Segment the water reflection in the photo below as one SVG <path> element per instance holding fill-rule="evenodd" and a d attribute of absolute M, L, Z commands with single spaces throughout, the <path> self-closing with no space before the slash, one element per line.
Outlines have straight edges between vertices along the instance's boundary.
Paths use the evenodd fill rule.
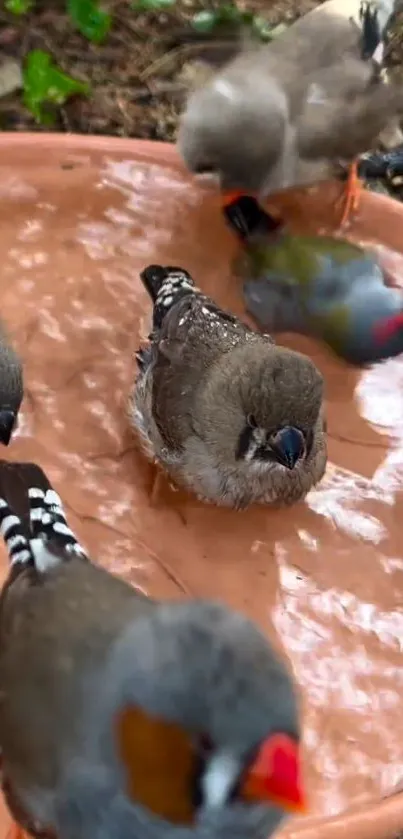
<path fill-rule="evenodd" d="M 289 654 L 304 700 L 307 775 L 314 809 L 331 812 L 342 808 L 353 795 L 376 794 L 403 774 L 403 723 L 400 707 L 403 673 L 401 665 L 403 563 L 400 531 L 403 458 L 403 363 L 397 359 L 353 376 L 316 344 L 314 357 L 326 376 L 333 460 L 321 485 L 311 492 L 305 503 L 286 511 L 251 510 L 238 515 L 204 506 L 166 487 L 155 507 L 149 501 L 150 471 L 137 452 L 127 427 L 124 404 L 134 376 L 134 352 L 140 338 L 148 333 L 150 308 L 137 277 L 146 262 L 181 263 L 195 274 L 206 290 L 232 309 L 240 303 L 229 270 L 231 243 L 217 217 L 217 209 L 174 168 L 157 165 L 155 161 L 93 157 L 90 164 L 66 172 L 54 157 L 44 169 L 42 148 L 36 166 L 25 167 L 24 154 L 1 184 L 2 315 L 14 334 L 25 363 L 27 393 L 12 456 L 39 459 L 65 500 L 79 539 L 100 562 L 116 570 L 138 587 L 156 596 L 177 597 L 184 593 L 221 598 L 254 616 L 268 632 L 273 628 Z M 375 437 L 377 448 L 374 469 L 370 454 Z M 306 342 L 293 337 L 292 344 L 306 350 Z"/>

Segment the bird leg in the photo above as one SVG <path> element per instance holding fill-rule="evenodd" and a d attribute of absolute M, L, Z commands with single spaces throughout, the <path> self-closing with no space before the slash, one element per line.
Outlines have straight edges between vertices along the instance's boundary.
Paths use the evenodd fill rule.
<path fill-rule="evenodd" d="M 161 471 L 157 465 L 153 464 L 151 467 L 152 471 L 152 477 L 151 484 L 149 492 L 150 504 L 151 507 L 155 507 L 158 506 L 158 502 L 162 487 L 163 480 Z"/>
<path fill-rule="evenodd" d="M 341 200 L 343 203 L 343 211 L 340 225 L 341 229 L 349 219 L 352 213 L 357 211 L 359 205 L 362 187 L 362 183 L 358 175 L 358 159 L 355 159 L 349 167 L 347 176 L 347 180 Z"/>
<path fill-rule="evenodd" d="M 166 481 L 163 476 L 163 473 L 158 466 L 155 465 L 151 467 L 153 470 L 153 475 L 149 492 L 150 506 L 152 508 L 158 507 L 159 500 L 161 492 Z M 169 506 L 179 518 L 182 524 L 186 526 L 186 519 L 179 506 L 172 499 L 170 494 L 169 499 Z M 171 490 L 176 490 L 176 487 L 169 483 Z M 21 837 L 10 837 L 10 839 L 21 839 Z"/>
<path fill-rule="evenodd" d="M 17 822 L 13 820 L 6 835 L 6 839 L 27 839 L 26 835 L 23 829 Z"/>

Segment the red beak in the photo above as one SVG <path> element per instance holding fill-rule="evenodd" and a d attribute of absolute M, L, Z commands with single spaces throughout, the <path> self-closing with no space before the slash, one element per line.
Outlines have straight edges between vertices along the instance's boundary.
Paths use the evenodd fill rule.
<path fill-rule="evenodd" d="M 242 192 L 233 190 L 235 191 L 226 192 L 222 193 L 222 205 L 224 208 L 230 205 L 246 194 Z"/>
<path fill-rule="evenodd" d="M 258 753 L 243 782 L 241 794 L 244 799 L 261 803 L 276 804 L 288 811 L 306 813 L 306 801 L 302 783 L 301 763 L 298 743 L 288 735 L 282 734 L 274 734 L 267 738 L 261 746 Z"/>

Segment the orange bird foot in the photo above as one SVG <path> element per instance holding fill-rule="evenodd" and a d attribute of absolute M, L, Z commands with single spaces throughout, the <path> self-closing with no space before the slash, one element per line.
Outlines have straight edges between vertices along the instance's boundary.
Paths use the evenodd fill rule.
<path fill-rule="evenodd" d="M 27 839 L 27 835 L 22 828 L 17 822 L 13 821 L 12 822 L 6 835 L 6 839 Z"/>
<path fill-rule="evenodd" d="M 151 465 L 151 477 L 148 490 L 149 504 L 151 508 L 159 508 L 163 506 L 167 507 L 173 511 L 179 518 L 184 525 L 186 525 L 186 518 L 180 506 L 183 500 L 183 496 L 176 486 L 170 481 L 168 476 L 163 471 L 160 466 L 155 463 Z"/>
<path fill-rule="evenodd" d="M 356 212 L 359 206 L 362 188 L 362 183 L 358 175 L 358 160 L 355 160 L 349 168 L 346 185 L 341 198 L 337 203 L 342 203 L 343 211 L 339 227 L 342 228 L 350 218 L 351 214 Z"/>
<path fill-rule="evenodd" d="M 151 472 L 152 472 L 150 485 L 149 490 L 149 498 L 151 507 L 157 507 L 161 497 L 161 493 L 163 488 L 164 482 L 163 476 L 160 468 L 155 464 L 151 464 Z"/>

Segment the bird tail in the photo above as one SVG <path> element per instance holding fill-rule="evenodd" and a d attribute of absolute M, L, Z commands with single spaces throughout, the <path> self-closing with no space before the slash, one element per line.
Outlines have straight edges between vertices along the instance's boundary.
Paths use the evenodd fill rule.
<path fill-rule="evenodd" d="M 150 265 L 141 272 L 140 277 L 144 285 L 154 304 L 153 315 L 153 328 L 158 330 L 161 326 L 165 316 L 168 312 L 178 301 L 184 297 L 198 292 L 193 280 L 188 272 L 182 268 L 173 266 Z"/>
<path fill-rule="evenodd" d="M 360 6 L 359 15 L 361 22 L 362 29 L 361 46 L 361 52 L 363 60 L 368 60 L 372 58 L 379 66 L 382 66 L 384 55 L 384 40 L 387 28 L 396 10 L 399 0 L 366 0 L 362 0 Z"/>
<path fill-rule="evenodd" d="M 373 179 L 383 179 L 393 184 L 395 178 L 401 178 L 403 175 L 403 148 L 401 145 L 397 147 L 386 151 L 367 152 L 360 157 L 358 168 L 358 174 L 360 178 L 364 180 Z"/>
<path fill-rule="evenodd" d="M 67 523 L 60 497 L 54 490 L 42 469 L 34 463 L 11 463 L 0 459 L 0 532 L 7 546 L 11 567 L 31 565 L 42 574 L 60 562 L 68 560 L 73 554 L 87 557 Z"/>
<path fill-rule="evenodd" d="M 234 197 L 228 195 L 223 204 L 223 210 L 225 218 L 229 225 L 237 234 L 242 241 L 247 241 L 256 234 L 270 234 L 277 231 L 282 227 L 282 223 L 278 220 L 272 217 L 265 211 L 254 197 L 248 195 L 236 194 Z"/>

